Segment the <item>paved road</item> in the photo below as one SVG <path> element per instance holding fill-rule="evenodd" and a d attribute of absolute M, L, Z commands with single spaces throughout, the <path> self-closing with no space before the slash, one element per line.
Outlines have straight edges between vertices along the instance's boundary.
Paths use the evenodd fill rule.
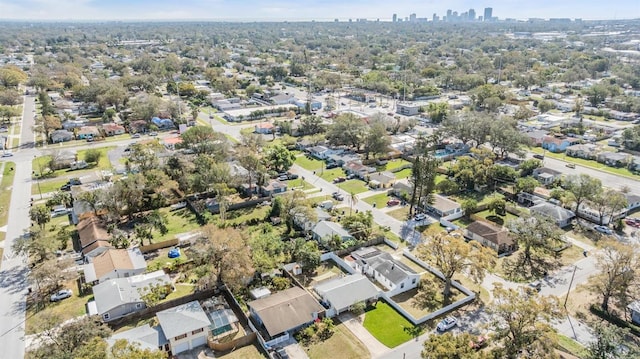
<path fill-rule="evenodd" d="M 16 155 L 12 160 L 16 162 L 14 182 L 12 190 L 6 238 L 4 244 L 4 257 L 0 269 L 0 346 L 3 358 L 22 359 L 25 351 L 24 332 L 24 327 L 26 303 L 27 273 L 26 258 L 15 254 L 12 250 L 12 246 L 16 239 L 21 237 L 29 228 L 29 203 L 26 199 L 31 197 L 31 157 L 20 156 Z M 33 124 L 34 97 L 26 96 L 24 106 L 21 139 L 21 148 L 27 149 L 33 147 L 33 135 L 30 130 Z"/>

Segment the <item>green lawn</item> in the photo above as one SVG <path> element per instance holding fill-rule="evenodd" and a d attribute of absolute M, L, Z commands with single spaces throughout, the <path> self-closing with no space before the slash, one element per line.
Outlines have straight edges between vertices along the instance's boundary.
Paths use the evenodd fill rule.
<path fill-rule="evenodd" d="M 398 179 L 402 179 L 410 177 L 412 172 L 412 169 L 408 168 L 406 169 L 404 169 L 395 173 L 394 174 L 397 180 Z"/>
<path fill-rule="evenodd" d="M 476 200 L 478 205 L 486 204 L 492 199 L 496 197 L 500 198 L 504 198 L 504 195 L 497 193 L 481 193 L 474 191 L 470 191 L 452 196 L 450 198 L 460 203 L 467 199 L 472 199 Z"/>
<path fill-rule="evenodd" d="M 7 225 L 11 196 L 11 192 L 12 192 L 10 188 L 13 184 L 14 176 L 15 171 L 11 171 L 11 168 L 15 168 L 15 163 L 11 162 L 6 162 L 4 165 L 4 169 L 2 179 L 0 183 L 0 226 Z M 0 232 L 0 240 L 4 240 L 5 232 Z"/>
<path fill-rule="evenodd" d="M 147 272 L 152 272 L 158 270 L 175 262 L 182 263 L 187 262 L 188 258 L 184 250 L 180 250 L 180 257 L 174 258 L 169 258 L 168 253 L 171 248 L 165 248 L 157 250 L 154 254 L 156 256 L 147 261 Z M 175 289 L 178 290 L 178 288 Z"/>
<path fill-rule="evenodd" d="M 26 334 L 35 334 L 46 328 L 49 322 L 53 320 L 54 324 L 60 324 L 67 320 L 86 314 L 86 303 L 94 297 L 88 294 L 79 298 L 77 286 L 74 281 L 66 283 L 64 287 L 73 290 L 73 296 L 61 301 L 52 303 L 47 300 L 43 301 L 45 307 L 41 310 L 37 312 L 31 307 L 27 309 L 26 316 L 25 330 Z"/>
<path fill-rule="evenodd" d="M 301 179 L 303 178 L 299 178 L 297 179 L 291 180 L 287 182 L 289 188 L 294 188 L 303 190 L 307 190 L 315 188 L 315 187 L 305 180 Z"/>
<path fill-rule="evenodd" d="M 318 170 L 319 170 L 324 166 L 324 162 L 319 160 L 308 157 L 304 155 L 297 157 L 295 163 L 304 168 L 311 171 Z"/>
<path fill-rule="evenodd" d="M 370 358 L 371 355 L 364 344 L 347 328 L 342 324 L 338 322 L 335 327 L 335 332 L 330 338 L 322 342 L 311 345 L 305 350 L 310 359 L 332 359 L 336 358 L 347 359 L 363 359 Z"/>
<path fill-rule="evenodd" d="M 158 211 L 167 216 L 167 226 L 168 232 L 164 235 L 160 235 L 156 232 L 153 233 L 159 236 L 153 238 L 153 242 L 158 242 L 174 238 L 178 234 L 192 231 L 200 227 L 195 215 L 187 208 L 180 209 L 172 212 L 169 208 L 163 208 Z"/>
<path fill-rule="evenodd" d="M 530 148 L 531 152 L 542 154 L 549 157 L 561 160 L 578 165 L 591 168 L 637 180 L 640 176 L 632 172 L 626 168 L 622 168 L 610 167 L 598 162 L 594 160 L 589 160 L 578 158 L 571 157 L 567 156 L 563 153 L 554 153 L 549 151 L 545 151 L 539 147 Z M 567 173 L 573 173 L 577 170 L 580 171 L 577 169 Z"/>
<path fill-rule="evenodd" d="M 239 209 L 232 211 L 227 212 L 226 217 L 226 222 L 230 224 L 245 224 L 251 220 L 256 219 L 263 220 L 269 212 L 271 210 L 271 206 L 263 206 L 261 207 L 251 207 Z M 219 215 L 217 214 L 212 216 L 215 220 L 219 220 Z"/>
<path fill-rule="evenodd" d="M 356 179 L 352 179 L 338 184 L 338 187 L 345 191 L 348 194 L 354 193 L 355 194 L 362 193 L 368 191 L 369 189 L 363 181 Z"/>
<path fill-rule="evenodd" d="M 580 344 L 574 340 L 568 337 L 561 334 L 557 334 L 557 344 L 560 349 L 569 352 L 569 353 L 579 357 L 585 357 L 588 353 L 585 347 Z"/>
<path fill-rule="evenodd" d="M 381 208 L 385 207 L 388 200 L 394 197 L 390 197 L 385 191 L 385 193 L 381 193 L 361 199 L 363 201 L 371 205 L 375 205 L 377 208 Z"/>
<path fill-rule="evenodd" d="M 180 283 L 176 283 L 175 286 L 175 290 L 172 292 L 163 300 L 160 303 L 164 302 L 178 298 L 183 297 L 192 293 L 195 291 L 195 286 L 191 284 Z"/>
<path fill-rule="evenodd" d="M 112 150 L 116 146 L 109 146 L 107 147 L 95 148 L 102 154 L 97 165 L 91 164 L 86 169 L 78 170 L 60 169 L 44 176 L 46 178 L 54 178 L 66 174 L 71 174 L 75 177 L 97 170 L 108 170 L 112 167 L 109 159 L 107 155 L 108 151 Z M 51 159 L 50 155 L 46 155 L 35 158 L 32 162 L 34 172 L 39 175 L 43 171 L 46 169 Z M 77 160 L 84 160 L 87 150 L 81 150 L 77 152 Z"/>
<path fill-rule="evenodd" d="M 262 352 L 258 348 L 255 344 L 253 345 L 245 346 L 234 350 L 225 354 L 221 355 L 216 353 L 216 358 L 223 359 L 262 359 L 266 358 Z"/>
<path fill-rule="evenodd" d="M 323 179 L 329 182 L 332 182 L 335 178 L 340 177 L 344 177 L 346 176 L 344 170 L 341 168 L 335 168 L 331 169 L 321 169 L 318 171 L 316 171 L 317 175 Z"/>
<path fill-rule="evenodd" d="M 387 164 L 382 166 L 378 166 L 378 170 L 383 171 L 388 171 L 392 172 L 396 169 L 406 165 L 410 165 L 412 163 L 408 161 L 403 159 L 395 159 L 387 162 Z"/>
<path fill-rule="evenodd" d="M 405 328 L 410 329 L 415 326 L 406 319 L 385 302 L 379 301 L 374 309 L 368 310 L 365 315 L 365 319 L 363 325 L 377 340 L 388 347 L 392 348 L 397 346 L 412 339 L 411 335 Z"/>
<path fill-rule="evenodd" d="M 513 220 L 518 218 L 518 217 L 510 213 L 506 212 L 505 216 L 497 215 L 492 212 L 489 211 L 489 210 L 485 210 L 480 212 L 475 213 L 475 215 L 485 219 L 490 222 L 494 223 L 501 226 L 506 225 L 508 221 Z"/>
<path fill-rule="evenodd" d="M 69 181 L 66 179 L 59 180 L 55 179 L 49 180 L 43 180 L 37 181 L 37 180 L 33 182 L 31 191 L 32 195 L 35 195 L 41 193 L 55 192 L 59 190 L 61 186 L 62 186 Z"/>
<path fill-rule="evenodd" d="M 409 211 L 409 206 L 399 206 L 398 208 L 388 212 L 386 214 L 400 221 L 406 221 L 408 217 Z"/>

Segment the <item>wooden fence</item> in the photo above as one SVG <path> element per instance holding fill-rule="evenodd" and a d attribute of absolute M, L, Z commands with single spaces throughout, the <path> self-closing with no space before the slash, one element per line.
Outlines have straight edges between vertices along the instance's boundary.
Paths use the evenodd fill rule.
<path fill-rule="evenodd" d="M 179 239 L 176 238 L 164 241 L 155 243 L 149 245 L 141 246 L 139 248 L 142 253 L 146 253 L 154 251 L 159 249 L 177 246 L 179 243 Z"/>

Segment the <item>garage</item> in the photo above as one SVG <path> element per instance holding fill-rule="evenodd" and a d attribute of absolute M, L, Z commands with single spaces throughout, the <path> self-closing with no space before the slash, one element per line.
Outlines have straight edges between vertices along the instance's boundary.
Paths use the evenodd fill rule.
<path fill-rule="evenodd" d="M 189 342 L 178 343 L 175 347 L 172 347 L 172 354 L 176 354 L 189 350 Z"/>
<path fill-rule="evenodd" d="M 194 348 L 205 345 L 207 341 L 207 337 L 205 336 L 200 336 L 202 337 L 197 337 L 192 340 L 191 343 L 191 347 Z"/>

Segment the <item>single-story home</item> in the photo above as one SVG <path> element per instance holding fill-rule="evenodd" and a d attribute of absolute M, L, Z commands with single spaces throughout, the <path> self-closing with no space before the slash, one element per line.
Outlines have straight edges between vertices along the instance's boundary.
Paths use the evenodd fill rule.
<path fill-rule="evenodd" d="M 350 256 L 346 259 L 353 266 L 355 270 L 372 278 L 382 285 L 383 287 L 387 289 L 386 293 L 390 296 L 396 295 L 417 287 L 420 280 L 420 275 L 403 263 L 395 259 L 388 253 L 382 251 L 374 247 L 365 247 L 352 252 Z"/>
<path fill-rule="evenodd" d="M 67 130 L 56 130 L 51 132 L 49 136 L 51 140 L 52 143 L 58 143 L 70 141 L 74 139 L 74 133 Z"/>
<path fill-rule="evenodd" d="M 555 153 L 560 153 L 565 151 L 567 147 L 568 147 L 579 142 L 579 140 L 575 138 L 567 137 L 549 136 L 545 136 L 542 141 L 541 147 L 545 149 Z"/>
<path fill-rule="evenodd" d="M 114 123 L 107 123 L 109 124 L 104 124 L 102 127 L 104 132 L 106 136 L 113 136 L 123 134 L 125 133 L 125 127 Z"/>
<path fill-rule="evenodd" d="M 93 289 L 94 301 L 88 303 L 90 315 L 100 315 L 103 321 L 107 322 L 127 315 L 145 308 L 147 306 L 141 296 L 148 290 L 151 285 L 164 285 L 171 286 L 171 278 L 161 270 L 154 272 L 123 278 L 110 279 L 94 286 Z"/>
<path fill-rule="evenodd" d="M 629 212 L 639 207 L 640 207 L 640 195 L 632 194 L 633 193 L 629 193 L 625 194 L 627 201 L 627 212 Z"/>
<path fill-rule="evenodd" d="M 430 204 L 426 204 L 425 207 L 426 211 L 433 213 L 441 217 L 445 217 L 462 211 L 460 204 L 444 196 L 435 193 L 434 198 L 434 202 Z"/>
<path fill-rule="evenodd" d="M 505 253 L 510 253 L 516 251 L 518 247 L 516 242 L 507 228 L 483 221 L 474 221 L 465 228 L 464 233 L 466 238 L 477 241 L 483 245 L 496 251 L 499 255 Z"/>
<path fill-rule="evenodd" d="M 391 190 L 394 195 L 398 197 L 402 197 L 411 193 L 412 189 L 412 185 L 405 179 L 398 181 L 394 183 Z"/>
<path fill-rule="evenodd" d="M 630 159 L 630 155 L 626 153 L 618 152 L 600 152 L 596 158 L 597 162 L 606 164 L 607 166 L 618 167 L 624 167 L 628 164 Z"/>
<path fill-rule="evenodd" d="M 162 140 L 163 144 L 164 147 L 169 150 L 175 150 L 177 145 L 181 144 L 183 141 L 182 137 L 178 136 L 173 136 L 175 137 L 166 137 Z"/>
<path fill-rule="evenodd" d="M 141 350 L 148 350 L 152 351 L 159 350 L 169 352 L 169 343 L 162 329 L 159 325 L 152 327 L 148 324 L 134 328 L 123 332 L 117 333 L 107 339 L 108 346 L 113 346 L 117 340 L 126 340 L 131 343 L 138 346 Z"/>
<path fill-rule="evenodd" d="M 544 137 L 548 135 L 548 131 L 542 130 L 532 130 L 534 131 L 529 131 L 524 133 L 524 137 L 525 135 L 530 141 L 532 145 L 537 147 L 541 146 Z"/>
<path fill-rule="evenodd" d="M 368 175 L 376 171 L 375 167 L 371 167 L 363 164 L 359 161 L 354 161 L 344 164 L 342 167 L 348 175 L 354 175 L 360 179 L 364 179 Z"/>
<path fill-rule="evenodd" d="M 326 159 L 329 155 L 333 153 L 333 150 L 330 149 L 324 146 L 318 145 L 319 146 L 315 146 L 307 148 L 306 151 L 312 156 L 318 159 L 322 160 Z"/>
<path fill-rule="evenodd" d="M 268 122 L 262 122 L 260 123 L 255 125 L 255 129 L 254 132 L 258 134 L 271 134 L 275 131 L 275 127 L 272 123 Z"/>
<path fill-rule="evenodd" d="M 565 227 L 571 224 L 572 219 L 576 217 L 574 212 L 549 202 L 541 202 L 529 208 L 532 213 L 536 213 L 543 216 L 550 218 L 561 228 Z"/>
<path fill-rule="evenodd" d="M 86 283 L 100 283 L 109 279 L 130 277 L 136 275 L 144 273 L 147 267 L 144 257 L 138 248 L 126 249 L 114 249 L 110 248 L 95 257 L 91 258 L 89 263 L 84 266 L 84 279 Z"/>
<path fill-rule="evenodd" d="M 97 216 L 92 216 L 82 219 L 77 223 L 77 228 L 81 251 L 84 257 L 87 258 L 94 257 L 102 253 L 112 247 L 109 241 L 110 240 L 110 236 L 104 223 Z"/>
<path fill-rule="evenodd" d="M 174 355 L 187 351 L 206 344 L 210 331 L 211 322 L 207 314 L 202 308 L 198 301 L 193 301 L 188 303 L 161 311 L 155 314 L 165 336 L 169 342 L 171 353 Z"/>
<path fill-rule="evenodd" d="M 368 176 L 369 186 L 373 188 L 387 188 L 391 186 L 395 183 L 396 179 L 395 175 L 390 172 L 387 171 L 383 172 L 379 172 L 373 173 Z"/>
<path fill-rule="evenodd" d="M 250 319 L 260 327 L 264 328 L 269 339 L 275 338 L 285 333 L 291 333 L 314 322 L 317 319 L 324 314 L 324 308 L 316 301 L 312 295 L 300 287 L 295 286 L 293 287 L 262 298 L 247 303 L 250 313 Z"/>
<path fill-rule="evenodd" d="M 173 120 L 166 118 L 152 117 L 151 121 L 154 125 L 161 129 L 170 129 L 175 127 Z"/>
<path fill-rule="evenodd" d="M 316 216 L 316 220 L 312 220 L 306 216 L 304 212 L 299 212 L 293 213 L 293 222 L 295 226 L 306 232 L 311 231 L 319 221 L 328 221 L 332 216 L 320 207 L 315 207 L 314 209 Z M 295 212 L 295 208 L 291 211 Z"/>
<path fill-rule="evenodd" d="M 266 185 L 262 186 L 261 185 L 259 191 L 260 189 L 261 194 L 265 196 L 269 196 L 280 193 L 283 193 L 287 191 L 287 184 L 284 182 L 279 181 L 275 180 L 270 180 Z"/>
<path fill-rule="evenodd" d="M 98 128 L 95 126 L 83 126 L 78 130 L 77 134 L 77 138 L 80 139 L 89 139 L 100 136 L 100 132 Z"/>
<path fill-rule="evenodd" d="M 311 231 L 314 240 L 318 241 L 329 238 L 332 236 L 337 235 L 341 238 L 343 242 L 345 241 L 354 239 L 354 237 L 348 233 L 348 231 L 343 228 L 341 224 L 334 222 L 324 220 L 319 222 L 315 225 Z"/>
<path fill-rule="evenodd" d="M 545 167 L 537 168 L 533 171 L 533 177 L 546 186 L 553 184 L 554 182 L 562 176 L 562 172 L 558 171 Z"/>
<path fill-rule="evenodd" d="M 598 146 L 594 144 L 575 144 L 566 148 L 566 155 L 571 157 L 575 157 L 585 159 L 595 159 L 597 155 L 598 151 Z"/>
<path fill-rule="evenodd" d="M 362 274 L 356 273 L 357 274 L 343 276 L 329 280 L 318 285 L 314 289 L 318 295 L 322 298 L 322 302 L 327 304 L 329 307 L 326 312 L 328 317 L 332 317 L 348 310 L 355 304 L 359 302 L 367 302 L 378 298 L 380 292 L 372 282 Z"/>

